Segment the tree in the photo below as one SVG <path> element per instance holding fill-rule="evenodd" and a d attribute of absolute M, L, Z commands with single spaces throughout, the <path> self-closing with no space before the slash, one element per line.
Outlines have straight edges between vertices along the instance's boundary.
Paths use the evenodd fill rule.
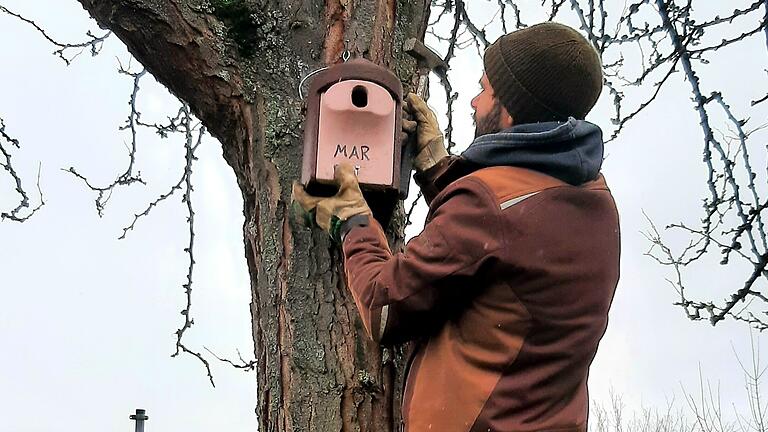
<path fill-rule="evenodd" d="M 139 62 L 185 104 L 166 130 L 183 130 L 187 137 L 187 170 L 178 187 L 189 203 L 191 165 L 195 146 L 192 112 L 223 145 L 225 158 L 234 171 L 244 199 L 245 224 L 243 231 L 247 261 L 252 282 L 253 331 L 258 372 L 260 430 L 393 430 L 397 424 L 399 406 L 395 383 L 400 360 L 365 337 L 352 302 L 339 275 L 339 258 L 328 238 L 290 221 L 290 185 L 300 172 L 303 107 L 296 90 L 302 76 L 322 65 L 340 62 L 345 51 L 397 70 L 406 81 L 412 78 L 415 62 L 393 46 L 409 37 L 423 38 L 428 14 L 427 2 L 384 1 L 357 5 L 344 1 L 167 0 L 163 1 L 122 1 L 82 0 L 81 5 L 103 26 L 120 38 Z M 178 333 L 177 351 L 194 355 L 209 367 L 205 357 L 183 345 L 182 334 L 193 322 L 190 316 L 194 232 L 190 231 L 190 270 L 184 287 L 189 299 L 183 313 L 186 320 Z M 113 187 L 142 181 L 132 165 L 108 188 L 95 188 L 99 211 Z M 134 111 L 126 127 L 139 127 L 140 118 Z M 20 219 L 21 204 L 3 217 Z M 390 230 L 394 240 L 403 237 L 394 223 Z M 5 167 L 20 184 L 7 155 Z M 138 83 L 144 72 L 135 73 L 123 68 Z M 97 37 L 88 45 L 97 51 Z M 69 171 L 87 182 L 75 169 Z M 189 204 L 190 223 L 195 216 Z M 11 144 L 18 143 L 2 132 Z M 64 58 L 65 44 L 59 54 Z"/>
<path fill-rule="evenodd" d="M 190 269 L 184 286 L 187 296 L 183 323 L 178 334 L 177 351 L 193 355 L 209 368 L 205 355 L 184 345 L 182 335 L 194 323 L 190 315 L 194 240 L 191 171 L 197 139 L 202 132 L 193 115 L 223 144 L 225 158 L 234 171 L 244 199 L 244 242 L 251 280 L 255 362 L 232 363 L 258 369 L 260 426 L 265 430 L 335 429 L 390 430 L 396 426 L 400 408 L 396 389 L 402 357 L 401 349 L 380 349 L 364 337 L 353 306 L 343 287 L 338 256 L 325 236 L 294 224 L 289 216 L 290 181 L 298 177 L 303 106 L 295 90 L 303 76 L 321 66 L 341 61 L 345 50 L 396 70 L 404 81 L 413 82 L 414 62 L 399 52 L 398 44 L 408 37 L 424 38 L 427 26 L 449 61 L 459 49 L 475 47 L 479 53 L 489 42 L 491 32 L 505 32 L 531 22 L 513 0 L 497 0 L 497 13 L 487 25 L 477 25 L 464 0 L 435 1 L 433 17 L 429 22 L 428 3 L 384 0 L 378 2 L 218 0 L 79 0 L 85 9 L 105 28 L 121 39 L 145 68 L 184 102 L 182 108 L 166 125 L 146 125 L 133 107 L 126 128 L 153 127 L 160 133 L 180 132 L 186 137 L 186 170 L 178 185 L 150 205 L 140 218 L 172 193 L 181 192 L 188 206 Z M 768 7 L 762 0 L 713 17 L 695 20 L 692 0 L 681 6 L 672 0 L 640 0 L 623 9 L 612 10 L 604 2 L 551 0 L 531 12 L 543 19 L 573 20 L 604 56 L 607 89 L 615 104 L 613 138 L 639 113 L 648 108 L 682 67 L 701 117 L 713 197 L 705 202 L 705 230 L 688 230 L 699 240 L 690 250 L 707 250 L 717 243 L 714 230 L 734 221 L 723 214 L 737 211 L 732 242 L 724 243 L 726 257 L 741 249 L 735 245 L 742 235 L 757 238 L 751 260 L 757 280 L 764 273 L 766 256 L 760 240 L 764 208 L 748 161 L 746 177 L 731 173 L 737 157 L 746 155 L 749 131 L 717 93 L 705 97 L 694 67 L 707 61 L 706 56 L 767 31 L 764 20 L 749 31 L 712 42 L 713 29 L 726 29 L 735 20 L 752 18 Z M 3 219 L 22 221 L 30 215 L 31 199 L 11 163 L 11 147 L 19 144 L 0 123 L 0 144 L 5 161 L 1 164 L 19 190 L 19 204 L 3 213 Z M 736 153 L 720 152 L 707 112 L 711 105 L 721 106 L 738 135 Z M 114 188 L 142 181 L 132 164 L 107 187 L 93 186 L 73 168 L 68 170 L 96 192 L 99 212 Z M 81 48 L 97 52 L 106 35 L 93 35 L 80 44 L 57 43 L 31 20 L 26 20 L 57 47 L 56 54 L 66 61 Z M 451 105 L 457 96 L 446 76 L 441 77 L 448 109 L 447 141 L 454 146 Z M 714 316 L 725 316 L 731 310 L 689 301 L 684 295 L 680 305 L 695 311 L 690 317 L 700 319 L 700 310 L 714 311 Z M 396 217 L 388 229 L 394 243 L 402 240 L 402 218 Z M 738 185 L 753 189 L 754 202 L 746 205 Z M 749 285 L 735 301 L 760 293 Z M 138 84 L 145 72 L 123 69 Z M 678 267 L 688 261 L 671 257 L 661 262 Z M 637 104 L 625 94 L 634 91 L 645 97 Z M 714 149 L 723 165 L 718 174 Z M 313 406 L 312 414 L 301 412 L 303 406 Z M 754 107 L 767 99 L 756 97 Z M 662 247 L 659 236 L 651 239 Z M 130 151 L 132 162 L 136 141 Z"/>

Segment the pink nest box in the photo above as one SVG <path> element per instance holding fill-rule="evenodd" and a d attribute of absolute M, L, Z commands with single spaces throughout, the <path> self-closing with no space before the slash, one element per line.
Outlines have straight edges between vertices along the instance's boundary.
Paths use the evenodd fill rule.
<path fill-rule="evenodd" d="M 350 163 L 356 168 L 362 190 L 396 192 L 402 198 L 406 197 L 411 168 L 410 159 L 402 147 L 400 138 L 402 111 L 402 85 L 397 77 L 387 69 L 363 59 L 357 59 L 330 67 L 313 79 L 308 96 L 302 169 L 302 183 L 309 187 L 333 184 L 335 166 L 343 162 Z"/>

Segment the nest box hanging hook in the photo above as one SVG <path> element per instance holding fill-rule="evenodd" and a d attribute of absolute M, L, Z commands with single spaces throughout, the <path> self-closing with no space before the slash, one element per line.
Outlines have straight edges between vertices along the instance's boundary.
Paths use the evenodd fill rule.
<path fill-rule="evenodd" d="M 309 78 L 319 73 L 328 69 L 330 68 L 328 67 L 325 67 L 314 70 L 303 77 L 298 86 L 298 94 L 300 99 L 303 100 L 304 98 L 303 92 L 302 90 L 305 83 Z"/>
<path fill-rule="evenodd" d="M 351 53 L 349 49 L 349 39 L 345 39 L 344 46 L 344 50 L 342 54 L 342 59 L 345 64 L 350 58 L 351 56 Z"/>
<path fill-rule="evenodd" d="M 304 101 L 303 87 L 307 80 L 311 77 L 330 68 L 327 66 L 315 70 L 309 73 L 302 78 L 298 86 L 298 94 L 300 99 Z M 351 57 L 351 53 L 348 47 L 349 39 L 346 39 L 344 45 L 345 47 L 342 53 L 341 58 L 344 63 L 348 62 Z"/>

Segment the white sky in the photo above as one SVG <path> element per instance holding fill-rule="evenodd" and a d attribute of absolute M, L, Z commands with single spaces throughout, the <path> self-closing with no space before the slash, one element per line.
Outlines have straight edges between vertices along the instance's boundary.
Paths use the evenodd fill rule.
<path fill-rule="evenodd" d="M 95 182 L 109 181 L 126 167 L 128 134 L 116 132 L 127 116 L 131 79 L 117 74 L 117 59 L 129 59 L 118 38 L 111 37 L 97 58 L 84 54 L 69 67 L 50 54 L 54 49 L 27 25 L 0 13 L 0 115 L 7 123 L 7 132 L 21 141 L 22 149 L 13 153 L 14 163 L 31 192 L 40 162 L 46 206 L 25 224 L 0 223 L 0 412 L 2 432 L 76 430 L 84 432 L 134 430 L 128 416 L 137 407 L 148 409 L 147 431 L 255 431 L 256 377 L 214 362 L 217 389 L 210 388 L 201 365 L 189 355 L 171 359 L 176 329 L 181 324 L 187 243 L 184 208 L 179 197 L 166 201 L 121 242 L 117 238 L 136 212 L 177 181 L 184 166 L 181 136 L 162 140 L 148 130 L 141 133 L 137 164 L 148 184 L 117 190 L 100 220 L 93 207 L 94 194 L 61 168 L 75 167 Z M 726 322 L 715 328 L 687 321 L 672 303 L 677 296 L 664 280 L 668 272 L 643 255 L 650 245 L 640 233 L 648 228 L 643 210 L 661 225 L 682 220 L 694 223 L 701 217 L 700 202 L 705 192 L 701 134 L 686 83 L 678 76 L 651 109 L 631 123 L 619 140 L 608 145 L 604 171 L 620 208 L 622 231 L 622 277 L 611 314 L 609 327 L 591 371 L 591 396 L 603 401 L 612 386 L 630 406 L 664 407 L 669 398 L 681 400 L 680 385 L 695 391 L 699 370 L 719 384 L 724 405 L 745 406 L 742 376 L 731 347 L 747 359 L 750 335 L 744 326 Z M 202 350 L 203 344 L 221 355 L 234 357 L 237 349 L 252 358 L 249 286 L 241 236 L 242 202 L 231 169 L 224 163 L 219 143 L 209 138 L 202 144 L 194 173 L 197 232 L 193 314 L 196 324 L 185 337 L 190 348 Z M 768 65 L 764 36 L 723 54 L 703 76 L 723 91 L 737 110 L 767 90 L 764 70 Z M 35 19 L 60 41 L 80 41 L 85 30 L 97 28 L 76 1 L 1 0 L 1 4 Z M 472 137 L 469 100 L 476 92 L 481 69 L 478 57 L 470 55 L 454 60 L 452 75 L 461 95 L 455 106 L 456 141 L 464 148 Z M 161 121 L 179 107 L 172 97 L 148 75 L 143 81 L 139 102 L 144 121 Z M 743 278 L 737 270 L 706 265 L 690 276 L 691 285 L 721 297 Z M 605 97 L 588 119 L 608 129 L 609 102 Z M 15 198 L 9 181 L 0 173 L 0 209 Z M 432 106 L 440 110 L 440 88 L 434 88 Z M 765 132 L 753 141 L 765 145 Z"/>

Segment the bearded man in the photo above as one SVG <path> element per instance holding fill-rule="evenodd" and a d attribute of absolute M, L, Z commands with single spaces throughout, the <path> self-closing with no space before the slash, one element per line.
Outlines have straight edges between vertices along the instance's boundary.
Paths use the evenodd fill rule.
<path fill-rule="evenodd" d="M 424 230 L 395 255 L 391 252 L 381 226 L 372 218 L 351 165 L 340 165 L 335 175 L 340 188 L 334 198 L 311 197 L 300 185 L 294 185 L 294 199 L 341 243 L 347 281 L 369 335 L 383 344 L 418 341 L 408 368 L 402 411 L 406 431 L 587 432 L 588 403 L 587 380 L 589 368 L 605 330 L 609 310 L 619 277 L 619 222 L 615 204 L 600 170 L 603 158 L 602 130 L 584 120 L 601 93 L 603 80 L 600 56 L 585 38 L 568 26 L 546 22 L 503 36 L 485 51 L 480 93 L 472 100 L 476 125 L 476 140 L 459 156 L 448 155 L 434 114 L 418 96 L 408 95 L 404 128 L 417 136 L 416 180 L 430 206 Z"/>

